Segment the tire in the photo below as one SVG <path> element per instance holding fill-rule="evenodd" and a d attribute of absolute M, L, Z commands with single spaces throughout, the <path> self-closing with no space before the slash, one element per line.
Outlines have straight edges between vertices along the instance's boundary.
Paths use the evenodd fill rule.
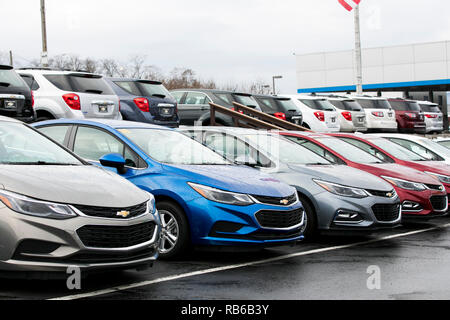
<path fill-rule="evenodd" d="M 300 201 L 301 201 L 306 214 L 305 221 L 306 226 L 303 229 L 303 233 L 306 241 L 312 240 L 317 237 L 318 233 L 317 224 L 317 218 L 316 213 L 314 209 L 308 200 L 304 197 L 300 195 L 299 194 Z"/>
<path fill-rule="evenodd" d="M 189 227 L 187 219 L 184 213 L 178 205 L 168 201 L 164 201 L 158 202 L 157 200 L 156 206 L 161 217 L 162 228 L 161 235 L 161 240 L 159 249 L 160 259 L 172 259 L 181 256 L 189 251 L 191 245 Z"/>

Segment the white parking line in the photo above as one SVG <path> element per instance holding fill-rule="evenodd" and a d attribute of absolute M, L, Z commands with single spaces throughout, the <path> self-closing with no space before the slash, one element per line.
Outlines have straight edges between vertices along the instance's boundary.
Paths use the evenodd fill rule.
<path fill-rule="evenodd" d="M 230 270 L 267 263 L 270 263 L 292 258 L 309 255 L 354 247 L 388 240 L 427 232 L 439 229 L 450 227 L 450 223 L 424 229 L 398 234 L 377 238 L 371 240 L 344 245 L 330 247 L 317 249 L 301 252 L 284 255 L 277 257 L 254 261 L 250 262 L 219 267 L 202 270 L 169 276 L 151 280 L 99 290 L 80 294 L 71 295 L 49 299 L 47 300 L 73 300 L 86 298 L 113 293 L 154 284 L 207 274 Z"/>

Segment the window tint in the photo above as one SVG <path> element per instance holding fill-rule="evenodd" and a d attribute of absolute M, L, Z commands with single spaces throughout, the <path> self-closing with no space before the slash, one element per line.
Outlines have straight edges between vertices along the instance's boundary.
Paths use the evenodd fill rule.
<path fill-rule="evenodd" d="M 246 106 L 253 107 L 257 107 L 258 105 L 258 104 L 255 99 L 251 96 L 243 95 L 239 94 L 235 94 L 236 102 L 237 102 Z"/>
<path fill-rule="evenodd" d="M 70 126 L 57 125 L 59 126 L 51 126 L 39 128 L 38 130 L 52 139 L 61 144 L 64 144 L 64 141 L 66 137 L 69 127 Z"/>
<path fill-rule="evenodd" d="M 420 107 L 417 102 L 408 101 L 400 100 L 389 100 L 389 102 L 393 109 L 397 111 L 420 111 Z"/>
<path fill-rule="evenodd" d="M 421 109 L 423 112 L 436 113 L 441 113 L 441 112 L 440 108 L 436 105 L 420 104 Z"/>
<path fill-rule="evenodd" d="M 6 85 L 4 86 L 11 87 L 17 87 L 22 88 L 26 87 L 26 84 L 22 79 L 14 70 L 4 69 L 0 69 L 0 83 L 2 83 Z"/>
<path fill-rule="evenodd" d="M 186 100 L 184 104 L 197 105 L 203 105 L 208 104 L 209 100 L 207 96 L 205 94 L 196 92 L 189 92 L 187 95 Z"/>
<path fill-rule="evenodd" d="M 272 98 L 257 98 L 257 100 L 263 112 L 277 112 L 278 110 L 278 108 L 274 99 Z"/>
<path fill-rule="evenodd" d="M 230 94 L 224 93 L 215 93 L 216 96 L 221 100 L 230 105 L 232 105 L 233 99 Z"/>
<path fill-rule="evenodd" d="M 433 161 L 442 161 L 443 159 L 435 153 L 428 149 L 414 142 L 402 139 L 394 138 L 387 138 L 391 141 L 398 144 L 415 153 L 425 158 L 426 159 Z"/>
<path fill-rule="evenodd" d="M 29 75 L 21 75 L 22 79 L 26 82 L 29 88 L 34 91 L 38 90 L 40 88 L 37 82 L 35 81 L 33 76 Z"/>
<path fill-rule="evenodd" d="M 141 91 L 144 96 L 151 96 L 170 97 L 171 95 L 167 89 L 160 83 L 154 82 L 150 82 L 138 81 L 137 84 Z"/>
<path fill-rule="evenodd" d="M 134 81 L 115 81 L 114 83 L 124 90 L 130 94 L 138 96 L 142 95 L 141 94 L 139 90 L 139 89 Z"/>
<path fill-rule="evenodd" d="M 66 91 L 70 91 L 80 93 L 87 93 L 109 95 L 113 95 L 114 93 L 103 78 L 95 76 L 81 74 L 79 75 L 43 75 L 48 80 L 54 85 L 61 90 Z"/>
<path fill-rule="evenodd" d="M 138 168 L 146 166 L 133 151 L 127 147 L 120 141 L 109 133 L 99 129 L 87 127 L 78 127 L 74 145 L 74 152 L 86 160 L 97 161 L 105 155 L 113 153 L 117 153 L 122 155 L 126 162 L 126 166 Z"/>
<path fill-rule="evenodd" d="M 367 109 L 390 109 L 392 108 L 390 104 L 387 100 L 371 99 L 356 99 L 362 108 Z"/>
<path fill-rule="evenodd" d="M 282 108 L 282 110 L 286 112 L 287 111 L 300 111 L 299 109 L 291 99 L 277 99 L 278 104 L 280 104 Z"/>
<path fill-rule="evenodd" d="M 334 107 L 329 101 L 325 100 L 317 100 L 301 99 L 303 100 L 299 100 L 310 108 L 314 110 L 329 111 L 335 111 L 335 109 Z"/>

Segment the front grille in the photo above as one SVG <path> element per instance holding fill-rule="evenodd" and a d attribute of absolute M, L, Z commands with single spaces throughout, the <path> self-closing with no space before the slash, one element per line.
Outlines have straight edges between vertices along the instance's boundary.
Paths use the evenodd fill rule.
<path fill-rule="evenodd" d="M 396 194 L 395 190 L 393 190 L 388 192 L 384 191 L 372 190 L 365 190 L 371 194 L 371 195 L 380 197 L 393 198 Z"/>
<path fill-rule="evenodd" d="M 288 206 L 294 204 L 297 200 L 297 195 L 294 193 L 293 195 L 286 197 L 280 197 L 260 196 L 252 195 L 253 199 L 254 198 L 258 201 L 264 204 L 272 205 L 276 205 L 281 206 L 279 205 Z M 287 204 L 282 202 L 287 201 Z"/>
<path fill-rule="evenodd" d="M 375 216 L 378 221 L 386 222 L 395 221 L 399 218 L 400 212 L 400 204 L 377 204 L 372 207 L 373 212 Z"/>
<path fill-rule="evenodd" d="M 442 185 L 436 185 L 430 184 L 426 184 L 426 185 L 429 189 L 434 190 L 443 191 L 444 189 Z"/>
<path fill-rule="evenodd" d="M 136 252 L 132 252 L 114 253 L 115 254 L 107 253 L 90 253 L 86 252 L 84 253 L 79 253 L 69 257 L 69 261 L 79 263 L 107 263 L 126 262 L 130 261 L 139 260 L 151 257 L 155 255 L 155 248 L 147 248 Z"/>
<path fill-rule="evenodd" d="M 282 232 L 266 232 L 262 230 L 257 231 L 253 233 L 248 236 L 249 239 L 262 240 L 279 240 L 295 238 L 301 236 L 302 232 L 298 229 L 293 231 L 281 233 Z"/>
<path fill-rule="evenodd" d="M 439 211 L 445 210 L 446 209 L 448 204 L 448 200 L 447 196 L 432 196 L 430 199 L 430 201 L 434 210 Z"/>
<path fill-rule="evenodd" d="M 265 210 L 261 211 L 256 214 L 256 218 L 261 226 L 264 228 L 274 228 L 278 229 L 287 228 L 293 227 L 300 224 L 302 221 L 304 213 L 304 209 L 298 209 L 290 211 L 273 211 Z"/>
<path fill-rule="evenodd" d="M 86 247 L 97 248 L 125 248 L 141 244 L 149 241 L 152 239 L 155 229 L 155 224 L 151 221 L 146 223 L 129 226 L 103 226 L 95 225 L 85 226 L 77 230 L 78 236 Z"/>
<path fill-rule="evenodd" d="M 124 219 L 128 219 L 136 217 L 146 213 L 147 209 L 147 202 L 140 204 L 135 206 L 123 208 L 118 208 L 98 207 L 78 205 L 73 206 L 84 214 L 88 216 L 105 218 Z M 121 212 L 129 212 L 129 215 L 125 217 L 117 214 Z"/>

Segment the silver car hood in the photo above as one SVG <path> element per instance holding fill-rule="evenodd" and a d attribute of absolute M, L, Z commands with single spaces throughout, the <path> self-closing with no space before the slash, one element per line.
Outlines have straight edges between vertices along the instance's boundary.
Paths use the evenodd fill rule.
<path fill-rule="evenodd" d="M 303 175 L 303 179 L 317 179 L 333 183 L 364 189 L 384 191 L 391 191 L 393 188 L 391 184 L 376 176 L 358 169 L 343 165 L 296 165 L 291 164 L 287 165 L 282 165 L 279 169 L 278 173 L 290 171 L 291 180 L 295 179 L 293 173 L 297 173 Z M 300 179 L 299 184 L 303 183 Z"/>
<path fill-rule="evenodd" d="M 114 173 L 94 166 L 35 166 L 29 165 L 25 166 L 5 165 L 0 165 L 0 189 L 2 189 L 20 194 L 36 199 L 60 203 L 110 207 L 127 207 L 139 204 L 148 200 L 150 196 L 125 179 Z"/>

